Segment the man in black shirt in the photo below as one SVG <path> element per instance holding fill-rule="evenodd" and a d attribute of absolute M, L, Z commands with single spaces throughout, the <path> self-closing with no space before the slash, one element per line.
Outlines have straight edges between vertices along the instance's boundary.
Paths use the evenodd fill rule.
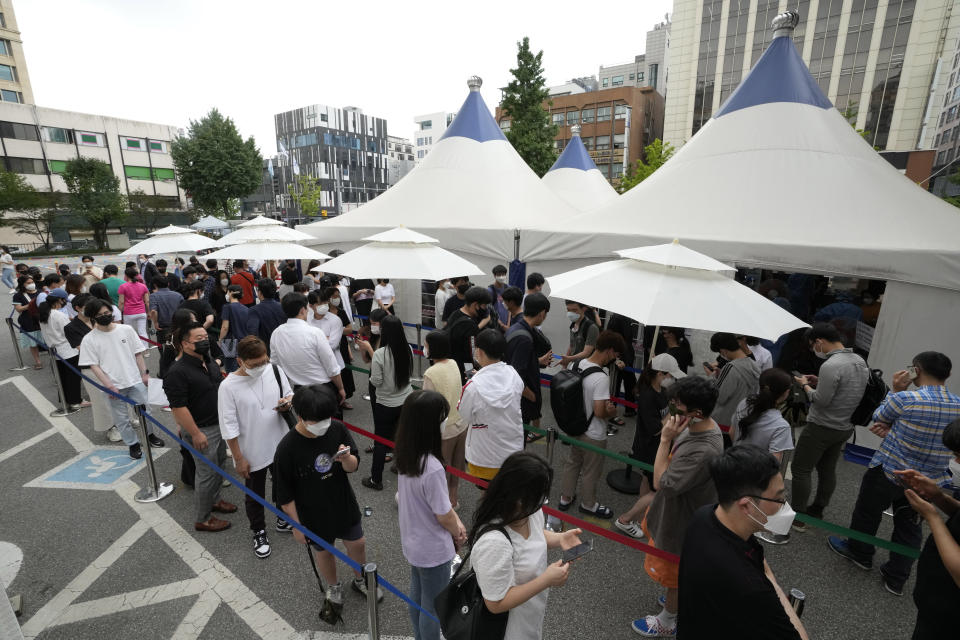
<path fill-rule="evenodd" d="M 218 389 L 222 379 L 219 367 L 210 356 L 210 342 L 207 332 L 200 323 L 193 323 L 174 333 L 173 340 L 180 342 L 182 357 L 172 365 L 163 379 L 163 387 L 176 422 L 184 433 L 184 438 L 196 449 L 222 467 L 226 459 L 226 448 L 220 433 L 218 413 Z M 220 499 L 221 477 L 198 457 L 194 482 L 195 526 L 196 531 L 221 531 L 230 527 L 230 522 L 216 518 L 211 512 L 232 513 L 237 511 L 237 506 Z"/>
<path fill-rule="evenodd" d="M 533 293 L 526 297 L 522 317 L 506 332 L 506 354 L 504 360 L 514 368 L 524 382 L 524 388 L 521 399 L 522 418 L 524 423 L 532 423 L 539 428 L 542 401 L 540 379 L 540 368 L 547 365 L 552 358 L 552 351 L 538 357 L 534 333 L 544 321 L 550 309 L 550 302 L 542 293 Z M 536 440 L 528 433 L 528 441 Z M 503 299 L 507 300 L 506 292 Z"/>
<path fill-rule="evenodd" d="M 281 325 L 286 323 L 287 317 L 283 310 L 280 302 L 276 299 L 277 289 L 275 281 L 269 278 L 263 278 L 258 281 L 258 289 L 260 293 L 260 302 L 251 309 L 248 319 L 247 329 L 253 335 L 257 335 L 266 344 L 269 354 L 270 346 L 270 338 L 274 330 Z"/>
<path fill-rule="evenodd" d="M 184 284 L 181 291 L 185 299 L 181 304 L 179 308 L 186 308 L 193 312 L 196 319 L 206 330 L 214 323 L 215 311 L 209 302 L 201 298 L 204 288 L 203 283 L 197 282 Z"/>
<path fill-rule="evenodd" d="M 445 328 L 450 338 L 452 358 L 458 363 L 462 382 L 466 383 L 466 372 L 474 369 L 473 338 L 490 323 L 491 317 L 486 313 L 486 306 L 490 304 L 490 294 L 486 288 L 475 286 L 467 290 L 464 296 L 463 306 L 452 313 Z"/>
<path fill-rule="evenodd" d="M 358 450 L 352 436 L 341 421 L 332 419 L 339 402 L 330 388 L 323 384 L 303 385 L 295 391 L 292 407 L 299 419 L 295 427 L 278 444 L 275 456 L 276 497 L 288 521 L 300 524 L 331 545 L 338 539 L 342 540 L 349 557 L 361 565 L 366 563 L 365 542 L 358 503 L 347 476 L 359 469 Z M 343 603 L 342 588 L 337 576 L 336 560 L 332 554 L 310 541 L 318 572 L 326 583 L 325 598 L 339 607 Z M 364 578 L 358 572 L 352 583 L 352 588 L 367 597 Z M 308 544 L 308 539 L 295 527 L 292 534 L 299 544 Z M 378 602 L 384 596 L 377 587 Z"/>
<path fill-rule="evenodd" d="M 741 445 L 729 449 L 709 464 L 720 504 L 701 507 L 690 522 L 683 545 L 679 570 L 679 616 L 677 626 L 677 638 L 699 639 L 718 636 L 742 639 L 787 640 L 808 639 L 807 634 L 764 558 L 763 547 L 752 534 L 763 529 L 776 533 L 788 531 L 794 515 L 785 499 L 785 489 L 779 463 L 769 452 L 752 445 Z"/>
<path fill-rule="evenodd" d="M 442 312 L 441 319 L 445 325 L 456 311 L 462 308 L 465 303 L 465 294 L 472 287 L 467 277 L 451 278 L 451 282 L 456 288 L 457 294 L 448 298 L 444 305 Z"/>

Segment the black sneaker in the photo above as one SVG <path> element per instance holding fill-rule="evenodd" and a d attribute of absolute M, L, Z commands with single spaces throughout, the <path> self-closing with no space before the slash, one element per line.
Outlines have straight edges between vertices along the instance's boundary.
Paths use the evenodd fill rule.
<path fill-rule="evenodd" d="M 888 592 L 896 596 L 901 597 L 903 596 L 903 585 L 899 585 L 899 586 L 892 582 L 882 567 L 881 566 L 880 572 L 882 581 L 885 588 Z"/>
<path fill-rule="evenodd" d="M 361 484 L 365 487 L 378 491 L 383 491 L 383 486 L 382 482 L 377 482 L 372 479 L 372 477 L 367 477 L 362 479 Z"/>
<path fill-rule="evenodd" d="M 156 434 L 150 433 L 147 438 L 151 446 L 158 448 L 163 448 L 165 445 L 164 441 L 157 436 Z"/>
<path fill-rule="evenodd" d="M 276 523 L 275 527 L 278 532 L 287 533 L 292 533 L 293 529 L 292 525 L 284 519 L 277 517 Z"/>
<path fill-rule="evenodd" d="M 255 555 L 259 558 L 265 558 L 269 556 L 271 552 L 270 544 L 264 529 L 253 534 L 253 543 Z"/>
<path fill-rule="evenodd" d="M 142 458 L 142 453 L 141 446 L 138 442 L 134 444 L 129 446 L 129 454 L 132 459 L 136 460 Z"/>

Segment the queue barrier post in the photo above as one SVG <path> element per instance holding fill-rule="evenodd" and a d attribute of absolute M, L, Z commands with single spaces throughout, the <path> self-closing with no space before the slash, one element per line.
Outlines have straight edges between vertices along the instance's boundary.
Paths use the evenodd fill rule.
<path fill-rule="evenodd" d="M 365 581 L 367 592 L 368 614 L 368 636 L 369 640 L 380 640 L 379 624 L 377 567 L 377 563 L 366 563 L 363 568 L 363 577 Z"/>
<path fill-rule="evenodd" d="M 547 440 L 546 444 L 547 450 L 547 459 L 548 463 L 551 467 L 553 466 L 555 446 L 557 438 L 557 432 L 555 427 L 550 426 L 546 428 L 547 434 Z"/>
<path fill-rule="evenodd" d="M 170 483 L 162 483 L 158 481 L 152 455 L 152 451 L 148 433 L 146 414 L 146 405 L 141 404 L 136 406 L 136 410 L 139 420 L 138 434 L 145 460 L 148 473 L 148 485 L 137 492 L 134 500 L 143 503 L 157 502 L 173 492 L 174 488 Z"/>
<path fill-rule="evenodd" d="M 59 397 L 60 408 L 49 413 L 50 417 L 64 417 L 80 411 L 80 406 L 72 406 L 68 404 L 65 395 L 57 364 L 57 360 L 56 349 L 53 347 L 49 347 L 50 359 L 50 366 Z"/>
<path fill-rule="evenodd" d="M 789 603 L 796 613 L 799 619 L 802 615 L 806 598 L 805 593 L 796 588 L 792 588 L 789 594 L 788 599 Z"/>
<path fill-rule="evenodd" d="M 417 358 L 417 378 L 422 380 L 423 376 L 423 348 L 424 346 L 422 340 L 422 325 L 418 323 L 415 325 L 416 329 L 416 337 L 417 347 L 421 352 Z"/>
<path fill-rule="evenodd" d="M 11 340 L 18 362 L 18 366 L 12 367 L 8 371 L 22 371 L 28 369 L 24 364 L 17 337 L 14 327 L 14 323 L 12 317 L 7 317 L 6 321 L 10 334 Z"/>

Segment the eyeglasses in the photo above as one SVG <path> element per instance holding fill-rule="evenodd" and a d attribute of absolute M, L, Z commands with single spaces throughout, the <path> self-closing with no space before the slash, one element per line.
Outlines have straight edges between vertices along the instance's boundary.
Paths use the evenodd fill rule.
<path fill-rule="evenodd" d="M 765 497 L 748 494 L 742 497 L 750 497 L 755 499 L 773 502 L 782 505 L 787 503 L 786 499 L 767 498 Z"/>

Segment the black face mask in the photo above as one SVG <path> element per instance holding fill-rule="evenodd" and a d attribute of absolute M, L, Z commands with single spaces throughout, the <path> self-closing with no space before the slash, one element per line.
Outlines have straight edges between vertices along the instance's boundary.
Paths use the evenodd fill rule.
<path fill-rule="evenodd" d="M 193 343 L 194 349 L 197 353 L 201 355 L 205 355 L 209 353 L 210 349 L 210 343 L 207 339 L 199 342 Z"/>
<path fill-rule="evenodd" d="M 113 321 L 113 314 L 108 315 L 99 315 L 95 317 L 95 321 L 98 325 L 102 326 L 106 326 L 110 325 Z"/>

